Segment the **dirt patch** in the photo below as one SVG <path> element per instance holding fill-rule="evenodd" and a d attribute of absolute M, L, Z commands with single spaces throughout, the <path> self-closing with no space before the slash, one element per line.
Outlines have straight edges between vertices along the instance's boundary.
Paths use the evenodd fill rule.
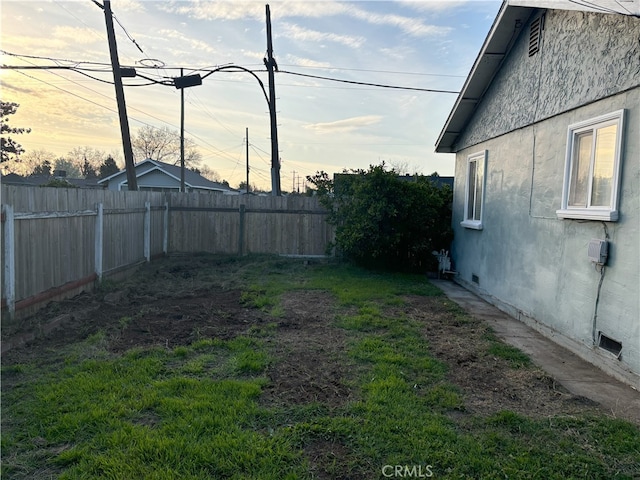
<path fill-rule="evenodd" d="M 271 321 L 271 317 L 257 309 L 244 306 L 241 301 L 241 291 L 215 287 L 184 294 L 180 291 L 178 296 L 137 294 L 127 289 L 114 291 L 102 295 L 85 293 L 72 299 L 50 305 L 22 327 L 18 335 L 25 336 L 28 328 L 42 333 L 26 343 L 3 353 L 2 360 L 4 364 L 21 363 L 46 359 L 48 352 L 54 352 L 72 343 L 81 341 L 99 332 L 105 332 L 107 339 L 106 349 L 116 354 L 135 347 L 161 346 L 171 348 L 181 345 L 187 345 L 200 338 L 215 338 L 228 339 L 244 333 L 253 326 Z M 46 334 L 42 334 L 43 327 L 64 314 L 65 322 Z"/>
<path fill-rule="evenodd" d="M 339 406 L 349 400 L 351 392 L 344 382 L 347 372 L 342 356 L 345 350 L 345 340 L 344 333 L 332 325 L 335 317 L 334 300 L 328 293 L 319 291 L 300 291 L 286 293 L 280 301 L 285 313 L 283 318 L 277 322 L 276 338 L 274 342 L 274 354 L 277 360 L 269 367 L 268 375 L 271 381 L 265 390 L 265 398 L 267 402 L 286 404 L 300 404 L 314 402 L 319 402 L 332 406 Z"/>
<path fill-rule="evenodd" d="M 367 478 L 371 476 L 353 466 L 353 456 L 349 449 L 340 443 L 324 440 L 317 440 L 305 446 L 305 454 L 311 466 L 311 470 L 312 478 L 322 480 L 343 480 Z M 368 469 L 369 474 L 374 469 Z"/>
<path fill-rule="evenodd" d="M 460 315 L 451 311 L 443 297 L 414 297 L 408 298 L 404 313 L 424 324 L 423 331 L 428 345 L 435 358 L 445 363 L 448 367 L 447 379 L 459 388 L 464 398 L 465 412 L 472 414 L 489 415 L 504 410 L 510 410 L 527 416 L 542 417 L 557 415 L 569 415 L 599 410 L 599 405 L 589 399 L 571 394 L 544 371 L 531 365 L 524 368 L 490 352 L 490 347 L 496 342 L 490 330 L 484 323 L 467 315 Z"/>
<path fill-rule="evenodd" d="M 241 292 L 236 290 L 227 291 L 218 288 L 195 292 L 193 296 L 157 299 L 146 295 L 143 301 L 138 300 L 138 311 L 131 316 L 121 317 L 119 321 L 122 327 L 119 333 L 110 344 L 110 350 L 120 352 L 136 347 L 161 346 L 172 348 L 181 345 L 187 345 L 201 338 L 212 338 L 229 339 L 244 333 L 253 325 L 264 323 L 269 320 L 267 315 L 256 309 L 244 307 L 241 302 Z"/>

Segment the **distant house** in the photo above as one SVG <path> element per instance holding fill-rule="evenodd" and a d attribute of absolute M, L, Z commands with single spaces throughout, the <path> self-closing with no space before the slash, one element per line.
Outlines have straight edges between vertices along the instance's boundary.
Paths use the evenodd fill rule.
<path fill-rule="evenodd" d="M 150 159 L 147 159 L 134 165 L 139 190 L 144 191 L 176 192 L 180 190 L 181 176 L 181 167 Z M 238 192 L 227 185 L 211 181 L 190 170 L 185 169 L 185 188 L 188 193 L 197 191 L 210 193 L 215 192 L 234 194 Z M 122 170 L 97 182 L 111 190 L 128 190 L 126 170 Z"/>
<path fill-rule="evenodd" d="M 451 254 L 459 283 L 623 381 L 640 389 L 640 168 L 640 10 L 638 2 L 599 0 L 585 1 L 505 0 L 437 141 L 436 152 L 456 153 L 453 217 L 454 238 Z"/>
<path fill-rule="evenodd" d="M 426 175 L 428 176 L 420 175 L 413 175 L 407 174 L 403 176 L 402 175 L 398 176 L 399 180 L 410 182 L 416 182 L 420 179 L 427 179 L 439 187 L 442 187 L 446 185 L 453 189 L 454 183 L 454 176 L 439 176 L 438 174 Z"/>
<path fill-rule="evenodd" d="M 14 173 L 10 173 L 2 176 L 1 182 L 5 185 L 30 186 L 45 186 L 51 182 L 58 181 L 56 186 L 62 186 L 65 181 L 73 188 L 86 188 L 101 189 L 104 187 L 98 184 L 98 178 L 86 179 L 71 178 L 67 177 L 65 172 L 61 171 L 56 171 L 53 175 L 37 174 L 23 177 Z"/>

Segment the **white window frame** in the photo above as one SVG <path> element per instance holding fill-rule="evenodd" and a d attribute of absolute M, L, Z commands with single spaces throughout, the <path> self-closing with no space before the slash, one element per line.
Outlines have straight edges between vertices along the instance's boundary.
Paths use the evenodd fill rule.
<path fill-rule="evenodd" d="M 618 203 L 622 153 L 622 143 L 624 132 L 625 109 L 621 109 L 607 114 L 570 125 L 568 129 L 563 188 L 561 208 L 555 212 L 559 218 L 605 221 L 617 221 L 619 216 Z M 571 191 L 572 168 L 574 167 L 574 156 L 576 140 L 580 134 L 592 132 L 594 141 L 596 137 L 595 132 L 600 128 L 617 125 L 612 175 L 611 180 L 611 196 L 608 206 L 590 206 L 593 190 L 594 151 L 593 146 L 589 167 L 589 172 L 587 192 L 587 207 L 569 206 Z"/>
<path fill-rule="evenodd" d="M 466 228 L 479 230 L 483 230 L 484 203 L 484 199 L 486 195 L 486 175 L 487 149 L 479 152 L 472 154 L 467 157 L 466 168 L 465 196 L 464 205 L 464 214 L 463 221 L 459 224 Z M 470 181 L 474 184 L 473 192 L 474 198 L 473 202 L 474 208 L 474 212 L 469 212 L 470 192 L 471 188 Z M 482 175 L 480 182 L 481 190 L 478 195 L 477 178 L 479 171 Z M 471 164 L 475 163 L 474 175 L 471 179 Z M 479 218 L 475 218 L 475 209 L 480 208 Z"/>

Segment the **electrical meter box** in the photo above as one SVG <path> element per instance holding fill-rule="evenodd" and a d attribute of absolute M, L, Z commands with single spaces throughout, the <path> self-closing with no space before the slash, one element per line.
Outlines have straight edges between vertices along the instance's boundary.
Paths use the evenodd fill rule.
<path fill-rule="evenodd" d="M 605 265 L 607 260 L 608 254 L 608 243 L 606 240 L 598 239 L 593 239 L 589 242 L 588 251 L 588 255 L 590 261 L 600 265 Z"/>

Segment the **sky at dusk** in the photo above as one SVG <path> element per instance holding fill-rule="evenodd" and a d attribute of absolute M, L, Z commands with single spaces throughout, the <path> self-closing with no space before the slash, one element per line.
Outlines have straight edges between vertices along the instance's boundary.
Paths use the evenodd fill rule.
<path fill-rule="evenodd" d="M 434 153 L 434 144 L 457 97 L 453 94 L 351 84 L 295 75 L 288 72 L 359 82 L 433 90 L 460 91 L 502 2 L 498 1 L 421 1 L 308 1 L 270 1 L 274 56 L 280 70 L 275 76 L 282 190 L 291 191 L 297 180 L 322 170 L 331 174 L 347 169 L 367 168 L 382 162 L 410 173 L 453 175 L 454 155 Z M 123 166 L 122 146 L 103 10 L 90 0 L 4 1 L 0 4 L 2 64 L 20 66 L 71 66 L 85 69 L 85 75 L 72 70 L 0 70 L 2 100 L 21 104 L 9 125 L 31 128 L 32 132 L 15 138 L 27 151 L 46 150 L 62 157 L 76 147 L 89 147 L 114 155 Z M 188 74 L 232 63 L 254 71 L 267 88 L 268 82 L 263 61 L 267 50 L 265 2 L 243 1 L 169 1 L 111 0 L 120 62 L 157 81 L 178 76 L 181 68 Z M 245 130 L 249 130 L 250 184 L 270 190 L 270 127 L 267 101 L 257 80 L 248 73 L 217 72 L 205 77 L 202 85 L 185 89 L 185 136 L 197 145 L 205 164 L 234 187 L 246 179 Z M 125 95 L 132 136 L 141 126 L 166 127 L 178 133 L 180 126 L 180 92 L 172 86 L 153 84 L 143 78 L 126 78 Z"/>

